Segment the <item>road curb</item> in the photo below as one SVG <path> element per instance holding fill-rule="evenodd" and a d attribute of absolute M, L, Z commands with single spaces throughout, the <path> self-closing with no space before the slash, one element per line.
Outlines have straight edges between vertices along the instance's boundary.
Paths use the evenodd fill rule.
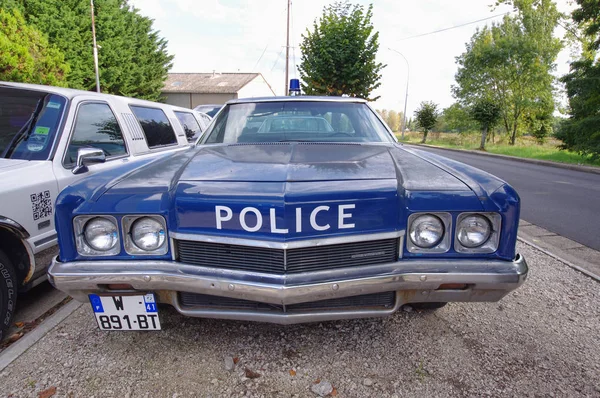
<path fill-rule="evenodd" d="M 32 346 L 77 309 L 84 304 L 73 300 L 61 308 L 38 326 L 15 343 L 11 345 L 0 354 L 0 372 L 4 370 L 10 364 L 24 353 Z"/>
<path fill-rule="evenodd" d="M 482 156 L 494 157 L 502 159 L 519 161 L 525 163 L 554 167 L 596 174 L 600 174 L 600 167 L 586 166 L 564 163 L 543 160 L 524 158 L 513 156 L 497 154 L 474 150 L 460 149 L 449 148 L 426 144 L 408 143 L 402 143 L 403 145 L 420 147 L 424 147 L 449 151 L 454 152 L 459 152 L 472 154 Z"/>
<path fill-rule="evenodd" d="M 577 265 L 561 256 L 550 251 L 538 245 L 529 239 L 521 237 L 520 235 L 516 238 L 520 241 L 530 246 L 559 261 L 591 278 L 599 282 L 600 282 L 600 275 L 597 275 L 593 272 Z"/>

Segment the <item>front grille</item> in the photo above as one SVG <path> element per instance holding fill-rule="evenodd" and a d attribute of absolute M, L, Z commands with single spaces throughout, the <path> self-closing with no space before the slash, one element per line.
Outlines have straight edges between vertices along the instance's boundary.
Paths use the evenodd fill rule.
<path fill-rule="evenodd" d="M 187 264 L 220 268 L 239 270 L 247 270 L 261 272 L 284 273 L 284 250 L 215 243 L 188 241 L 177 241 L 177 245 L 179 261 Z"/>
<path fill-rule="evenodd" d="M 207 308 L 231 310 L 251 310 L 272 311 L 285 313 L 297 311 L 324 310 L 364 309 L 368 308 L 375 309 L 388 309 L 394 307 L 395 297 L 395 292 L 389 292 L 348 297 L 324 300 L 283 306 L 240 299 L 182 292 L 179 295 L 179 300 L 183 308 Z"/>
<path fill-rule="evenodd" d="M 275 249 L 217 243 L 178 240 L 176 244 L 179 261 L 186 264 L 226 269 L 282 274 L 289 274 L 313 271 L 327 270 L 346 267 L 351 267 L 382 264 L 397 261 L 399 240 L 396 238 L 388 239 L 309 247 L 289 249 Z"/>

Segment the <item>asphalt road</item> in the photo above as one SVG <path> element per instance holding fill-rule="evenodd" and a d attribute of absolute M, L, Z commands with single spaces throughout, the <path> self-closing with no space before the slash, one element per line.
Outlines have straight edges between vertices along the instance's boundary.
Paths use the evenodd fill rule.
<path fill-rule="evenodd" d="M 522 201 L 521 218 L 529 222 L 597 250 L 600 250 L 600 174 L 589 173 L 498 158 L 423 147 L 417 148 L 441 155 L 473 166 L 500 177 L 512 185 L 518 192 Z"/>

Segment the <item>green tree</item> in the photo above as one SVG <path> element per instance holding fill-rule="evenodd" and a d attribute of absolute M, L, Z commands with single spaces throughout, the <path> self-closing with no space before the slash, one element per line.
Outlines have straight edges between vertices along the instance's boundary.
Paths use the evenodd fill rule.
<path fill-rule="evenodd" d="M 371 21 L 372 15 L 372 4 L 365 10 L 362 5 L 352 5 L 347 2 L 338 1 L 324 8 L 323 13 L 318 22 L 315 20 L 312 32 L 308 29 L 302 36 L 303 40 L 300 46 L 302 53 L 301 62 L 298 68 L 302 82 L 302 90 L 309 95 L 323 95 L 360 97 L 370 100 L 375 100 L 380 97 L 370 98 L 371 93 L 380 86 L 381 72 L 384 65 L 375 60 L 379 45 L 378 41 L 379 33 L 375 32 Z"/>
<path fill-rule="evenodd" d="M 503 127 L 510 138 L 510 143 L 514 145 L 517 133 L 525 120 L 526 115 L 548 114 L 554 111 L 553 90 L 554 78 L 551 73 L 555 68 L 555 60 L 563 43 L 552 35 L 560 17 L 555 4 L 552 0 L 514 0 L 500 2 L 513 4 L 516 16 L 505 16 L 501 23 L 478 30 L 467 45 L 466 52 L 457 58 L 459 69 L 455 77 L 457 84 L 453 88 L 453 95 L 466 106 L 472 106 L 479 100 L 490 99 L 500 106 Z"/>
<path fill-rule="evenodd" d="M 399 130 L 400 126 L 400 118 L 398 112 L 394 111 L 395 110 L 390 110 L 388 113 L 386 121 L 391 130 L 395 132 Z"/>
<path fill-rule="evenodd" d="M 387 122 L 388 114 L 388 110 L 386 109 L 380 109 L 382 110 L 377 110 L 377 111 L 383 120 Z"/>
<path fill-rule="evenodd" d="M 442 113 L 444 120 L 446 130 L 451 131 L 465 132 L 474 131 L 478 128 L 476 122 L 472 119 L 468 109 L 462 104 L 457 102 L 444 109 Z"/>
<path fill-rule="evenodd" d="M 436 125 L 439 114 L 438 109 L 438 105 L 431 101 L 429 102 L 421 102 L 419 108 L 415 111 L 415 115 L 416 121 L 419 127 L 423 132 L 423 138 L 421 143 L 425 143 L 429 131 L 431 131 Z"/>
<path fill-rule="evenodd" d="M 164 81 L 171 66 L 172 57 L 166 51 L 167 42 L 152 29 L 152 20 L 143 16 L 125 0 L 95 0 L 96 33 L 99 50 L 99 59 L 100 81 L 102 91 L 113 94 L 130 96 L 152 100 L 159 100 Z M 0 7 L 14 5 L 23 10 L 27 22 L 46 34 L 50 42 L 63 52 L 71 68 L 66 80 L 70 87 L 88 90 L 95 89 L 95 76 L 92 53 L 92 38 L 89 2 L 74 0 L 51 1 L 45 0 L 0 0 Z"/>
<path fill-rule="evenodd" d="M 49 44 L 47 39 L 39 30 L 27 25 L 23 16 L 17 8 L 10 9 L 0 8 L 0 80 L 53 85 L 61 86 L 65 85 L 65 76 L 69 69 L 60 50 Z"/>
<path fill-rule="evenodd" d="M 600 158 L 600 60 L 597 53 L 600 49 L 600 0 L 575 0 L 579 7 L 572 12 L 573 21 L 577 24 L 582 36 L 582 53 L 580 59 L 571 63 L 570 72 L 561 79 L 565 84 L 569 101 L 568 118 L 562 122 L 556 136 L 563 141 L 562 148 L 576 151 L 583 155 L 590 155 L 595 159 Z"/>
<path fill-rule="evenodd" d="M 487 99 L 479 99 L 470 110 L 471 118 L 476 121 L 479 125 L 482 133 L 480 147 L 479 149 L 485 149 L 486 140 L 489 129 L 493 129 L 500 120 L 501 116 L 501 109 L 494 101 Z"/>

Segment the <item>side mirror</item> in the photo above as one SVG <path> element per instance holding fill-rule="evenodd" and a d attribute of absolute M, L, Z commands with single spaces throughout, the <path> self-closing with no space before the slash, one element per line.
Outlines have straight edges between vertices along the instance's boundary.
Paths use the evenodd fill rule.
<path fill-rule="evenodd" d="M 88 171 L 88 165 L 99 163 L 104 163 L 106 159 L 104 152 L 100 149 L 94 148 L 79 148 L 77 154 L 77 160 L 76 167 L 72 171 L 73 174 L 80 174 Z"/>

